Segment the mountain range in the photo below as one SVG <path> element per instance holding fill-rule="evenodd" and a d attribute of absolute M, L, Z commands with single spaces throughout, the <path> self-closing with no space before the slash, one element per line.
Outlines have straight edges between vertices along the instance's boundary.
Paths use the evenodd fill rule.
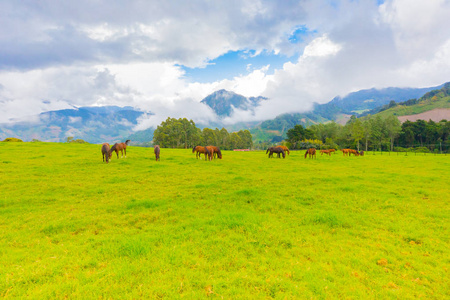
<path fill-rule="evenodd" d="M 0 140 L 9 137 L 16 137 L 25 141 L 36 140 L 55 142 L 64 142 L 69 137 L 76 139 L 82 139 L 90 143 L 94 143 L 123 141 L 127 139 L 140 143 L 147 143 L 153 139 L 153 128 L 136 132 L 132 129 L 138 124 L 139 118 L 146 114 L 150 114 L 131 107 L 103 106 L 105 107 L 84 107 L 46 112 L 32 117 L 27 121 L 21 121 L 5 124 L 0 124 Z M 375 113 L 390 103 L 396 103 L 419 98 L 432 91 L 441 89 L 443 85 L 426 88 L 402 88 L 368 89 L 351 93 L 344 97 L 336 97 L 326 104 L 315 104 L 312 111 L 305 113 L 293 113 L 280 115 L 273 119 L 260 122 L 239 123 L 226 126 L 220 124 L 210 124 L 209 127 L 224 127 L 231 131 L 236 131 L 242 129 L 249 129 L 253 136 L 254 141 L 276 141 L 284 139 L 287 130 L 298 124 L 306 126 L 313 124 L 335 121 L 344 124 L 352 115 L 361 116 L 368 113 Z M 201 102 L 211 108 L 217 115 L 219 120 L 232 116 L 235 109 L 253 112 L 264 101 L 269 101 L 264 97 L 247 97 L 225 90 L 219 90 L 204 98 Z"/>

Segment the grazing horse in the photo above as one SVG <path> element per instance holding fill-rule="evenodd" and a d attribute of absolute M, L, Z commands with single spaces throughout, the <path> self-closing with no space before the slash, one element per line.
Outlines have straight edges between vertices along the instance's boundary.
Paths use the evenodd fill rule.
<path fill-rule="evenodd" d="M 269 147 L 266 152 L 266 155 L 269 151 L 269 153 L 268 157 L 271 158 L 273 157 L 273 153 L 277 153 L 277 157 L 280 158 L 281 158 L 280 154 L 282 154 L 283 158 L 285 158 L 285 152 L 282 148 L 278 147 Z"/>
<path fill-rule="evenodd" d="M 199 146 L 194 146 L 192 150 L 192 153 L 196 153 L 196 157 L 198 160 L 199 156 L 201 159 L 201 154 L 205 154 L 205 161 L 207 158 L 208 153 L 209 155 L 209 151 L 205 148 L 207 147 Z"/>
<path fill-rule="evenodd" d="M 307 150 L 304 157 L 305 157 L 305 160 L 309 154 L 309 158 L 314 158 L 312 157 L 316 158 L 316 148 L 311 148 L 307 149 Z"/>
<path fill-rule="evenodd" d="M 112 155 L 112 152 L 110 151 L 110 147 L 109 143 L 103 143 L 102 146 L 101 150 L 104 163 L 106 159 L 106 163 L 109 163 L 109 160 Z"/>
<path fill-rule="evenodd" d="M 289 151 L 288 147 L 281 145 L 277 146 L 275 146 L 282 149 L 289 155 L 290 155 L 290 151 Z"/>
<path fill-rule="evenodd" d="M 350 151 L 348 152 L 350 157 L 351 154 L 354 154 L 355 156 L 359 156 L 359 152 L 357 150 L 351 149 L 347 149 Z"/>
<path fill-rule="evenodd" d="M 214 151 L 213 155 L 215 159 L 216 155 L 219 159 L 222 159 L 222 154 L 220 148 L 216 146 L 209 146 L 207 147 L 212 147 Z"/>
<path fill-rule="evenodd" d="M 160 147 L 159 145 L 155 145 L 154 148 L 154 152 L 156 160 L 156 161 L 160 161 Z"/>
<path fill-rule="evenodd" d="M 341 149 L 342 153 L 343 151 L 343 156 L 349 155 L 349 150 L 352 150 L 350 149 Z"/>
<path fill-rule="evenodd" d="M 320 150 L 321 155 L 325 154 L 329 154 L 327 155 L 331 156 L 331 151 L 329 150 Z"/>
<path fill-rule="evenodd" d="M 126 150 L 127 146 L 130 141 L 131 140 L 127 140 L 123 143 L 115 143 L 111 149 L 110 152 L 115 151 L 118 159 L 119 157 L 119 151 L 121 151 L 122 155 L 122 159 L 124 156 L 124 151 L 125 153 L 125 159 L 126 157 Z"/>

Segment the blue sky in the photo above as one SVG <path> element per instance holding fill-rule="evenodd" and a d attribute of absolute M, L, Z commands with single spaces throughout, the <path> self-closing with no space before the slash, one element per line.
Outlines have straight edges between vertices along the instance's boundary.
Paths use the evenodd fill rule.
<path fill-rule="evenodd" d="M 241 50 L 239 51 L 231 51 L 219 57 L 208 62 L 207 67 L 190 68 L 183 66 L 181 66 L 185 72 L 185 77 L 190 81 L 204 83 L 217 81 L 226 79 L 230 80 L 235 77 L 244 76 L 256 69 L 260 69 L 268 65 L 270 66 L 267 73 L 272 75 L 275 69 L 281 69 L 285 62 L 294 60 L 298 58 L 298 54 L 290 57 L 282 54 L 269 53 L 265 51 L 262 53 L 256 55 L 255 51 Z"/>
<path fill-rule="evenodd" d="M 276 53 L 272 51 L 263 50 L 258 53 L 256 50 L 246 50 L 230 51 L 214 59 L 208 61 L 207 65 L 204 67 L 191 68 L 180 65 L 185 72 L 185 77 L 190 81 L 204 83 L 217 81 L 225 79 L 231 80 L 235 77 L 243 76 L 255 70 L 268 66 L 267 75 L 273 74 L 275 70 L 282 69 L 284 63 L 297 61 L 302 49 L 300 47 L 297 51 L 291 54 L 281 53 Z M 314 36 L 318 31 L 308 29 L 305 25 L 299 25 L 292 28 L 292 33 L 287 34 L 283 37 L 287 42 L 293 45 L 304 43 L 306 39 Z"/>

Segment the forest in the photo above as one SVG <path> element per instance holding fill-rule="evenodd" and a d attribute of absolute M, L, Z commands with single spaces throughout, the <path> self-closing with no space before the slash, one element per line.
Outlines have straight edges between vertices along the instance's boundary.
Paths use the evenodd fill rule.
<path fill-rule="evenodd" d="M 301 125 L 297 125 L 287 131 L 287 138 L 285 141 L 287 145 L 294 149 L 300 149 L 313 146 L 319 148 L 352 148 L 360 150 L 389 151 L 406 151 L 414 149 L 426 152 L 430 151 L 443 152 L 447 152 L 450 147 L 450 122 L 443 120 L 439 122 L 419 120 L 415 122 L 407 121 L 402 124 L 395 115 L 384 118 L 378 115 L 376 116 L 369 116 L 362 118 L 351 117 L 349 121 L 344 126 L 333 122 L 322 124 L 313 125 L 305 128 Z"/>
<path fill-rule="evenodd" d="M 164 148 L 191 148 L 197 145 L 214 145 L 219 147 L 224 150 L 239 149 L 249 149 L 253 147 L 252 134 L 247 130 L 242 130 L 230 133 L 224 128 L 219 130 L 218 128 L 214 129 L 205 128 L 202 130 L 196 126 L 194 122 L 185 118 L 181 118 L 177 119 L 169 117 L 158 126 L 153 135 L 153 145 L 159 145 Z"/>

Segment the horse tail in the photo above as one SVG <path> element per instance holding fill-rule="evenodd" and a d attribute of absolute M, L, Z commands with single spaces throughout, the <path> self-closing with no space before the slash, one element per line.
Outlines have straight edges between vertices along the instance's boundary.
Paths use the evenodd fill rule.
<path fill-rule="evenodd" d="M 205 148 L 205 151 L 208 155 L 209 157 L 211 155 L 209 149 L 208 150 L 207 146 L 203 147 Z"/>
<path fill-rule="evenodd" d="M 125 144 L 128 145 L 130 141 L 129 139 L 125 141 Z"/>

